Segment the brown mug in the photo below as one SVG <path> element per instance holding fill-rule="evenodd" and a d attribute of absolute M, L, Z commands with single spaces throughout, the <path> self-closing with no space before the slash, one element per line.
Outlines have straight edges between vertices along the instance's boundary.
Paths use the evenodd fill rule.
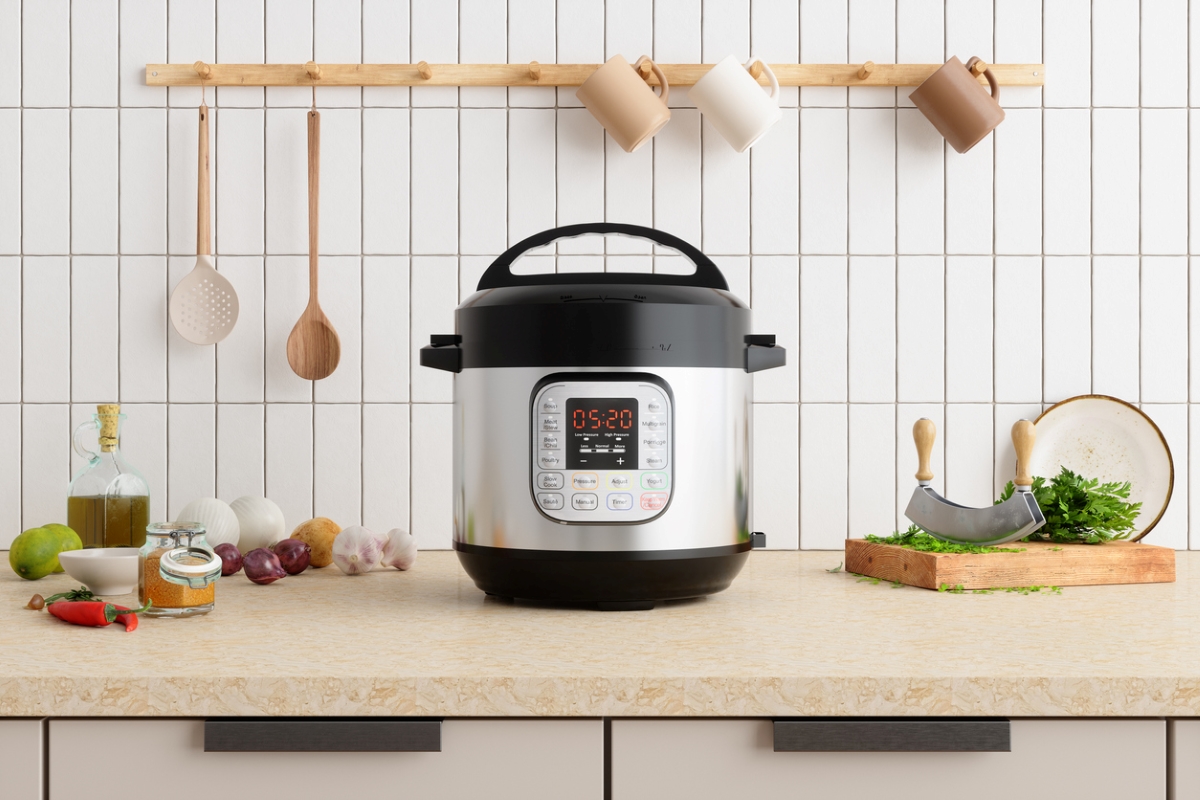
<path fill-rule="evenodd" d="M 578 89 L 576 96 L 626 152 L 634 152 L 670 121 L 671 112 L 667 105 L 669 90 L 667 79 L 658 65 L 645 56 L 640 57 L 635 65 L 631 65 L 618 53 L 596 70 Z M 661 87 L 661 95 L 657 95 L 643 79 L 638 69 L 643 63 L 647 63 L 656 75 Z"/>
<path fill-rule="evenodd" d="M 965 66 L 957 57 L 952 56 L 948 61 L 925 80 L 909 97 L 954 149 L 960 153 L 965 153 L 997 127 L 1005 119 L 1005 113 L 999 104 L 999 87 L 991 69 L 985 69 L 984 73 L 991 90 L 990 95 L 969 69 L 981 59 L 972 56 Z"/>

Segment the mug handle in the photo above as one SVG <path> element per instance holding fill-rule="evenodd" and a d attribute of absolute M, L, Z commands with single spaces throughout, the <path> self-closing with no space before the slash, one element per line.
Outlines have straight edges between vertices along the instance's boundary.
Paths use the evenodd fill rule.
<path fill-rule="evenodd" d="M 767 97 L 774 98 L 778 97 L 779 85 L 776 77 L 773 71 L 764 60 L 762 63 L 763 69 L 769 80 L 770 90 Z M 751 57 L 743 66 L 748 70 L 751 68 L 755 62 L 761 60 Z"/>
<path fill-rule="evenodd" d="M 647 56 L 641 56 L 633 66 L 636 71 L 643 63 L 648 63 L 659 81 L 661 89 L 659 98 L 665 106 L 668 103 L 669 91 L 669 85 L 666 76 L 658 65 L 651 59 Z"/>
<path fill-rule="evenodd" d="M 984 75 L 990 86 L 992 99 L 998 103 L 999 101 L 999 87 L 994 75 L 990 69 L 984 69 Z M 971 57 L 965 65 L 969 73 L 972 66 L 982 60 L 978 57 Z"/>

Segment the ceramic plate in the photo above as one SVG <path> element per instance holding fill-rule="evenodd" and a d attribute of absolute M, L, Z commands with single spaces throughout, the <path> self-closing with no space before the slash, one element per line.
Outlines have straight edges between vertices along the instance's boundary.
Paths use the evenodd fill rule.
<path fill-rule="evenodd" d="M 1139 409 L 1115 398 L 1099 395 L 1084 395 L 1063 401 L 1046 410 L 1036 421 L 1037 439 L 1030 465 L 1032 474 L 1049 479 L 1058 474 L 1063 466 L 1087 478 L 1097 478 L 1102 482 L 1131 482 L 1130 502 L 1143 502 L 1131 540 L 1141 539 L 1156 525 L 1168 505 L 1173 489 L 1173 463 L 1169 448 L 1158 427 Z"/>

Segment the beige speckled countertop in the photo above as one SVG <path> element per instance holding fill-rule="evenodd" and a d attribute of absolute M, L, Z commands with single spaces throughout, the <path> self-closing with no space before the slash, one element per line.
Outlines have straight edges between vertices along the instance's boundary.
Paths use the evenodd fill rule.
<path fill-rule="evenodd" d="M 0 716 L 87 715 L 771 716 L 818 715 L 1200 716 L 1200 553 L 1179 553 L 1176 584 L 1066 588 L 1061 595 L 954 595 L 858 582 L 851 576 L 824 572 L 842 559 L 839 552 L 756 552 L 730 590 L 704 600 L 667 604 L 652 611 L 620 613 L 507 604 L 486 598 L 460 570 L 453 552 L 423 552 L 411 572 L 384 571 L 350 578 L 330 566 L 260 588 L 239 575 L 219 582 L 216 611 L 206 617 L 178 620 L 146 619 L 137 632 L 73 627 L 22 607 L 34 591 L 47 595 L 74 584 L 65 574 L 30 583 L 0 569 Z"/>

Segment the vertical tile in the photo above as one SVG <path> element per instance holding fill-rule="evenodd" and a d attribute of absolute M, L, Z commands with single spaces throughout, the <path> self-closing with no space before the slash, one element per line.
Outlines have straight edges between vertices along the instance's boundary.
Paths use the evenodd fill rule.
<path fill-rule="evenodd" d="M 46 311 L 57 309 L 63 321 L 68 320 L 71 298 L 70 275 L 70 260 L 67 256 L 45 257 L 27 257 L 23 260 L 22 295 L 26 312 L 23 316 L 22 347 L 23 400 L 27 403 L 68 402 L 70 398 L 70 326 L 66 324 L 46 324 Z"/>
<path fill-rule="evenodd" d="M 1140 90 L 1140 105 L 1144 107 L 1181 107 L 1187 105 L 1188 89 L 1188 0 L 1158 0 L 1154 3 L 1141 3 L 1140 58 L 1141 85 Z"/>
<path fill-rule="evenodd" d="M 995 252 L 1010 254 L 1037 254 L 1042 252 L 1042 214 L 1043 112 L 1039 109 L 1025 109 L 1016 108 L 1008 110 L 1005 123 L 995 131 Z"/>
<path fill-rule="evenodd" d="M 410 15 L 409 0 L 363 0 L 362 7 L 363 29 L 363 63 L 412 63 L 409 56 L 410 32 Z M 363 102 L 365 106 L 378 107 L 382 106 L 393 107 L 409 105 L 409 87 L 363 87 Z"/>
<path fill-rule="evenodd" d="M 508 176 L 507 187 L 508 243 L 513 244 L 535 233 L 554 227 L 556 178 L 555 171 L 555 111 L 548 109 L 514 109 L 508 112 Z M 498 252 L 503 248 L 503 240 L 479 241 L 480 248 L 470 251 L 475 253 Z M 503 175 L 493 173 L 492 178 L 498 185 L 492 191 L 503 188 Z M 499 144 L 503 147 L 504 142 L 501 137 Z M 465 225 L 471 223 L 464 218 Z"/>
<path fill-rule="evenodd" d="M 799 119 L 798 112 L 792 109 L 783 109 L 780 121 L 749 152 L 751 164 L 751 251 L 757 254 L 793 254 L 799 252 L 800 165 Z"/>
<path fill-rule="evenodd" d="M 22 291 L 10 291 L 0 294 L 0 340 L 9 345 L 0 349 L 0 403 L 20 403 L 22 390 Z M 20 287 L 22 280 L 22 259 L 17 256 L 0 257 L 0 280 L 5 286 Z"/>
<path fill-rule="evenodd" d="M 458 202 L 463 219 L 469 221 L 458 233 L 458 251 L 465 253 L 503 253 L 508 246 L 509 237 L 508 210 L 509 149 L 508 136 L 509 114 L 503 109 L 482 109 L 464 108 L 461 113 L 462 125 L 462 142 L 458 159 L 460 163 Z M 525 143 L 545 145 L 545 130 L 539 143 Z M 538 122 L 551 121 L 540 115 Z M 523 150 L 523 145 L 514 143 L 518 151 Z M 553 121 L 549 135 L 553 136 Z M 549 199 L 553 203 L 553 191 Z M 515 116 L 524 112 L 514 112 Z"/>
<path fill-rule="evenodd" d="M 313 496 L 313 458 L 314 448 L 313 425 L 313 406 L 306 404 L 267 404 L 266 409 L 266 442 L 265 451 L 266 493 L 282 510 L 285 520 L 285 530 L 292 530 L 300 523 L 314 517 Z"/>
<path fill-rule="evenodd" d="M 265 0 L 217 0 L 216 31 L 216 55 L 218 63 L 266 63 L 266 34 L 265 29 L 266 9 Z M 265 102 L 265 88 L 252 87 L 219 87 L 216 91 L 217 102 L 222 108 L 240 107 L 261 108 Z"/>
<path fill-rule="evenodd" d="M 145 86 L 145 68 L 147 63 L 167 63 L 167 4 L 158 0 L 122 0 L 119 4 L 119 81 L 120 103 L 122 107 L 141 106 L 164 106 L 166 102 L 166 88 Z"/>
<path fill-rule="evenodd" d="M 897 36 L 896 23 L 898 15 L 896 0 L 857 0 L 849 5 L 848 40 L 848 59 L 850 63 L 859 64 L 870 61 L 877 63 L 896 63 Z M 896 105 L 897 91 L 894 87 L 850 87 L 848 93 L 849 104 L 853 107 L 879 107 L 892 108 Z"/>
<path fill-rule="evenodd" d="M 362 472 L 362 431 L 361 406 L 357 404 L 318 404 L 314 407 L 314 447 L 313 504 L 315 513 L 335 520 L 343 527 L 361 523 Z"/>
<path fill-rule="evenodd" d="M 399 404 L 366 404 L 362 408 L 362 524 L 375 531 L 387 531 L 397 526 L 410 531 L 410 406 Z"/>
<path fill-rule="evenodd" d="M 1147 404 L 1141 408 L 1157 425 L 1165 438 L 1173 456 L 1174 472 L 1174 487 L 1171 500 L 1158 523 L 1142 541 L 1149 544 L 1181 549 L 1188 549 L 1189 493 L 1186 489 L 1189 485 L 1189 412 L 1187 404 Z"/>
<path fill-rule="evenodd" d="M 895 406 L 896 422 L 895 430 L 896 436 L 895 456 L 896 502 L 895 516 L 898 529 L 906 529 L 910 523 L 904 513 L 916 485 L 915 475 L 918 463 L 912 431 L 915 423 L 922 418 L 930 419 L 935 425 L 937 433 L 930 461 L 934 477 L 931 484 L 935 491 L 945 495 L 945 406 L 941 404 L 903 403 Z"/>
<path fill-rule="evenodd" d="M 1145 403 L 1185 403 L 1188 399 L 1188 266 L 1186 257 L 1143 257 L 1141 281 L 1141 400 Z"/>
<path fill-rule="evenodd" d="M 348 3 L 343 0 L 314 0 L 313 15 L 314 32 L 313 41 L 313 59 L 319 63 L 362 63 L 363 49 L 362 45 L 363 25 L 361 2 Z M 319 107 L 359 107 L 362 103 L 362 87 L 318 87 L 316 99 Z"/>
<path fill-rule="evenodd" d="M 962 505 L 977 507 L 988 507 L 995 500 L 992 451 L 994 446 L 993 423 L 993 408 L 991 404 L 953 404 L 946 405 L 945 442 L 945 481 L 947 497 Z"/>
<path fill-rule="evenodd" d="M 117 250 L 118 218 L 118 111 L 113 108 L 76 108 L 71 111 L 71 148 L 70 169 L 71 251 L 76 253 L 115 254 Z"/>
<path fill-rule="evenodd" d="M 193 63 L 198 59 L 210 63 L 216 62 L 215 0 L 168 0 L 167 29 L 167 62 Z M 197 106 L 200 92 L 194 87 L 168 87 L 168 105 L 175 107 Z"/>
<path fill-rule="evenodd" d="M 21 13 L 22 0 L 0 0 L 0 58 L 0 107 L 19 107 L 21 103 L 22 53 L 21 40 L 22 36 Z"/>
<path fill-rule="evenodd" d="M 635 0 L 605 0 L 605 59 L 610 58 L 614 55 L 621 54 L 632 64 L 641 55 L 653 56 L 653 5 Z"/>
<path fill-rule="evenodd" d="M 800 165 L 800 245 L 802 253 L 824 254 L 845 253 L 847 246 L 847 112 L 843 109 L 806 109 L 801 110 Z M 823 89 L 829 87 L 801 87 Z"/>
<path fill-rule="evenodd" d="M 22 104 L 27 108 L 63 107 L 70 104 L 70 67 L 71 63 L 70 0 L 38 0 L 23 4 L 21 19 L 22 23 Z"/>
<path fill-rule="evenodd" d="M 303 63 L 314 58 L 313 47 L 313 0 L 266 0 L 265 19 L 265 56 L 267 63 Z M 266 93 L 267 106 L 286 106 L 309 107 L 313 92 L 307 87 L 268 87 Z"/>
<path fill-rule="evenodd" d="M 270 108 L 266 113 L 265 179 L 265 223 L 266 253 L 271 254 L 299 254 L 308 252 L 307 229 L 307 133 L 306 110 Z"/>
<path fill-rule="evenodd" d="M 799 399 L 799 360 L 796 356 L 800 355 L 799 258 L 792 256 L 757 256 L 752 260 L 750 302 L 754 312 L 754 323 L 757 332 L 775 334 L 778 345 L 785 347 L 791 356 L 784 367 L 755 373 L 753 378 L 755 398 L 758 402 L 796 403 Z"/>
<path fill-rule="evenodd" d="M 216 388 L 218 403 L 261 403 L 264 399 L 264 359 L 265 355 L 264 310 L 264 260 L 262 256 L 234 256 L 224 255 L 217 258 L 216 267 L 233 285 L 238 295 L 239 315 L 237 323 L 225 339 L 216 345 Z"/>
<path fill-rule="evenodd" d="M 740 254 L 749 252 L 750 232 L 750 159 L 733 151 L 717 131 L 702 119 L 702 217 L 703 251 L 707 254 Z M 705 32 L 707 38 L 708 25 L 706 21 Z"/>
<path fill-rule="evenodd" d="M 755 403 L 753 407 L 753 451 L 751 499 L 751 524 L 754 530 L 766 532 L 768 549 L 798 549 L 800 545 L 799 440 L 799 406 L 793 403 Z"/>
<path fill-rule="evenodd" d="M 411 161 L 412 196 L 420 198 L 420 202 L 413 205 L 411 214 L 412 248 L 413 253 L 445 254 L 454 253 L 458 245 L 458 174 L 457 170 L 458 140 L 458 112 L 446 109 L 414 109 L 412 113 L 412 151 L 421 155 Z M 425 87 L 431 90 L 439 87 Z"/>
<path fill-rule="evenodd" d="M 897 252 L 908 254 L 941 253 L 944 249 L 944 150 L 949 151 L 939 133 L 917 109 L 897 109 L 896 204 Z"/>
<path fill-rule="evenodd" d="M 216 399 L 215 391 L 216 375 L 215 348 L 192 344 L 180 336 L 174 325 L 169 323 L 167 334 L 168 398 L 169 403 L 213 403 Z M 171 293 L 183 278 L 194 268 L 196 259 L 195 255 L 168 257 L 168 283 Z"/>
<path fill-rule="evenodd" d="M 996 63 L 1015 63 L 1036 64 L 1043 63 L 1043 31 L 1039 21 L 1044 21 L 1044 0 L 1007 0 L 995 4 L 994 35 Z M 1005 108 L 1026 107 L 1039 107 L 1042 103 L 1042 87 L 1006 87 L 1004 94 Z"/>
<path fill-rule="evenodd" d="M 1094 0 L 1092 10 L 1091 40 L 1092 44 L 1092 106 L 1126 107 L 1137 106 L 1139 101 L 1139 74 L 1129 66 L 1139 62 L 1139 8 L 1141 4 L 1136 0 Z"/>
<path fill-rule="evenodd" d="M 1200 159 L 1189 159 L 1188 168 L 1189 198 L 1189 253 L 1195 253 L 1200 252 Z M 1193 109 L 1189 109 L 1189 152 L 1200 152 L 1200 111 Z M 4 202 L 2 193 L 0 193 L 0 203 Z M 0 111 L 0 121 L 4 114 Z M 0 242 L 4 236 L 0 234 Z"/>
<path fill-rule="evenodd" d="M 848 316 L 848 382 L 849 400 L 853 403 L 894 403 L 896 399 L 896 261 L 894 257 L 873 257 L 851 256 L 849 261 Z"/>
<path fill-rule="evenodd" d="M 21 517 L 20 530 L 42 525 L 48 521 L 61 519 L 65 511 L 65 489 L 70 476 L 70 441 L 69 406 L 65 404 L 27 404 L 21 406 Z"/>
<path fill-rule="evenodd" d="M 648 226 L 653 226 L 653 147 L 645 146 L 633 153 L 625 153 L 611 137 L 605 136 L 605 221 Z M 610 254 L 625 253 L 648 253 L 652 250 L 649 242 L 629 237 L 605 237 L 606 252 Z"/>
<path fill-rule="evenodd" d="M 452 382 L 449 373 L 419 367 L 419 348 L 429 343 L 430 335 L 449 333 L 454 330 L 453 312 L 458 294 L 456 258 L 450 257 L 414 257 L 411 261 L 411 290 L 413 298 L 420 298 L 421 302 L 413 304 L 411 313 L 410 374 L 411 398 L 414 403 L 449 402 L 453 400 Z"/>
<path fill-rule="evenodd" d="M 320 254 L 359 254 L 362 249 L 362 214 L 361 111 L 357 109 L 329 109 L 321 112 Z"/>
<path fill-rule="evenodd" d="M 897 244 L 896 207 L 897 188 L 896 179 L 896 111 L 892 109 L 865 109 L 852 109 L 849 113 L 848 204 L 849 250 L 855 254 L 889 254 L 895 252 Z"/>
<path fill-rule="evenodd" d="M 325 379 L 314 382 L 313 393 L 314 401 L 322 403 L 356 403 L 361 401 L 362 373 L 362 259 L 358 256 L 328 256 L 321 259 L 321 300 L 322 308 L 339 334 L 341 349 L 340 361 L 334 373 Z"/>
<path fill-rule="evenodd" d="M 118 0 L 71 0 L 70 25 L 71 72 L 70 77 L 72 106 L 101 106 L 110 107 L 118 105 Z"/>
<path fill-rule="evenodd" d="M 654 141 L 654 180 L 653 199 L 654 227 L 668 232 L 697 245 L 701 242 L 702 154 L 700 113 L 693 109 L 675 109 L 670 124 L 657 134 Z M 562 154 L 560 149 L 559 209 L 562 205 Z M 561 132 L 565 112 L 559 112 L 560 146 L 564 137 Z"/>
<path fill-rule="evenodd" d="M 167 150 L 167 252 L 173 254 L 196 254 L 197 188 L 198 110 L 194 108 L 171 108 L 167 116 L 168 137 Z M 216 218 L 212 205 L 215 198 L 212 164 L 220 160 L 220 138 L 213 135 L 220 125 L 220 111 L 209 110 L 210 159 L 210 220 Z"/>
<path fill-rule="evenodd" d="M 120 249 L 122 254 L 162 254 L 167 252 L 167 150 L 167 114 L 161 109 L 122 108 L 120 112 L 119 164 L 120 186 L 119 191 Z"/>
<path fill-rule="evenodd" d="M 1049 79 L 1043 90 L 1045 106 L 1087 108 L 1091 102 L 1091 0 L 1053 0 L 1044 4 L 1043 13 L 1044 34 L 1043 57 Z"/>
<path fill-rule="evenodd" d="M 944 0 L 907 0 L 896 5 L 896 61 L 900 63 L 940 63 L 945 61 L 945 11 Z M 909 99 L 912 89 L 905 87 L 897 91 L 897 106 L 913 108 L 913 103 Z"/>
<path fill-rule="evenodd" d="M 1054 403 L 1076 395 L 1090 393 L 1092 384 L 1091 367 L 1091 260 L 1088 256 L 1046 257 L 1044 268 L 1043 305 L 1047 312 L 1043 316 L 1043 403 Z"/>
<path fill-rule="evenodd" d="M 800 10 L 800 59 L 807 63 L 846 63 L 848 59 L 848 23 L 847 0 L 826 0 L 820 3 L 802 3 Z M 845 106 L 847 101 L 847 90 L 843 87 L 808 87 L 801 87 L 801 104 L 805 106 Z"/>
<path fill-rule="evenodd" d="M 750 0 L 702 0 L 702 50 L 704 63 L 715 63 L 728 55 L 733 54 L 743 59 L 748 58 L 751 46 L 750 33 Z"/>
<path fill-rule="evenodd" d="M 896 502 L 895 449 L 897 440 L 895 431 L 896 417 L 895 405 L 887 404 L 853 404 L 848 405 L 848 537 L 861 539 L 867 535 L 885 535 L 894 529 L 896 522 Z"/>
<path fill-rule="evenodd" d="M 605 60 L 604 39 L 605 34 L 604 15 L 604 4 L 582 0 L 557 0 L 556 17 L 557 41 L 557 54 L 561 63 L 601 63 Z M 576 97 L 576 87 L 563 87 L 558 90 L 558 107 L 563 108 L 579 108 L 583 105 Z"/>
<path fill-rule="evenodd" d="M 363 334 L 362 339 L 363 361 L 363 401 L 368 402 L 406 402 L 409 398 L 409 320 L 410 294 L 409 259 L 405 257 L 381 257 L 364 257 L 363 264 Z"/>
<path fill-rule="evenodd" d="M 302 379 L 291 370 L 286 355 L 287 338 L 306 305 L 308 297 L 308 258 L 304 256 L 267 256 L 265 270 L 264 303 L 265 335 L 265 398 L 267 402 L 309 402 L 312 398 L 312 382 Z"/>
<path fill-rule="evenodd" d="M 73 258 L 71 266 L 70 365 L 71 399 L 75 402 L 98 403 L 114 402 L 118 397 L 119 326 L 118 321 L 118 260 L 116 256 L 82 256 Z"/>
<path fill-rule="evenodd" d="M 1041 382 L 1042 364 L 1042 266 L 1040 257 L 997 257 L 995 281 L 995 330 L 1002 334 L 995 340 L 995 400 L 999 403 L 1040 403 L 1043 395 Z"/>
<path fill-rule="evenodd" d="M 1092 324 L 1092 392 L 1110 395 L 1134 403 L 1140 400 L 1139 332 L 1139 265 L 1137 256 L 1103 257 L 1093 257 L 1092 288 L 1092 319 L 1102 324 Z"/>
<path fill-rule="evenodd" d="M 1139 252 L 1139 120 L 1137 111 L 1130 109 L 1095 109 L 1092 115 L 1092 250 L 1098 254 L 1122 254 Z"/>
<path fill-rule="evenodd" d="M 238 254 L 262 254 L 265 246 L 264 228 L 265 194 L 265 115 L 262 109 L 225 108 L 220 111 L 215 132 L 221 143 L 215 157 L 210 153 L 210 162 L 216 166 L 213 170 L 215 203 L 215 252 L 225 255 Z"/>
<path fill-rule="evenodd" d="M 1047 254 L 1086 254 L 1090 252 L 1091 238 L 1091 113 L 1085 109 L 1046 109 L 1043 113 L 1043 175 L 1044 219 L 1043 246 Z"/>
<path fill-rule="evenodd" d="M 1189 353 L 1190 399 L 1194 401 L 1200 400 L 1200 260 L 1191 257 L 1189 265 Z"/>
<path fill-rule="evenodd" d="M 22 490 L 21 406 L 17 404 L 2 404 L 0 408 L 0 549 L 9 549 L 12 541 L 23 531 L 21 508 Z"/>
<path fill-rule="evenodd" d="M 993 147 L 995 135 L 987 137 L 967 153 L 961 155 L 948 145 L 944 148 L 946 154 L 945 179 L 946 253 L 951 254 L 974 254 L 991 253 L 993 246 L 993 192 L 994 160 Z"/>
<path fill-rule="evenodd" d="M 843 549 L 848 527 L 848 406 L 844 404 L 827 404 L 807 403 L 800 406 L 800 423 L 803 446 L 800 450 L 800 542 L 802 549 Z"/>
<path fill-rule="evenodd" d="M 522 31 L 515 31 L 506 3 L 492 0 L 465 0 L 460 3 L 459 56 L 461 63 L 518 63 L 523 60 L 538 60 L 542 63 L 554 63 L 553 48 L 554 15 L 552 5 L 547 19 L 538 19 L 539 23 L 549 26 L 550 33 L 549 42 L 550 52 L 524 59 L 518 58 L 512 51 L 512 43 L 506 41 L 505 31 L 511 37 L 516 34 L 522 46 L 533 43 L 538 37 L 521 36 Z M 459 105 L 463 107 L 485 108 L 489 107 L 504 108 L 509 97 L 509 91 L 504 87 L 479 87 L 465 86 L 459 88 Z M 524 93 L 526 98 L 549 95 L 552 104 L 554 91 L 525 89 L 516 93 L 514 100 Z M 540 0 L 539 14 L 545 15 L 546 0 Z M 513 15 L 528 11 L 520 6 L 513 8 Z M 538 103 L 514 102 L 511 105 L 538 105 Z"/>
<path fill-rule="evenodd" d="M 558 62 L 556 42 L 556 0 L 519 0 L 508 3 L 507 31 L 508 36 L 506 61 L 513 63 L 526 63 L 537 59 L 541 64 Z M 553 88 L 525 87 L 512 87 L 508 89 L 508 105 L 514 107 L 554 107 L 557 93 Z M 499 25 L 503 26 L 503 3 L 493 3 L 497 10 L 493 13 L 500 17 Z M 503 46 L 503 42 L 494 33 L 490 35 L 498 48 Z M 503 89 L 499 89 L 501 96 L 498 106 L 503 104 Z"/>
<path fill-rule="evenodd" d="M 363 113 L 363 163 L 370 167 L 363 170 L 363 249 L 365 253 L 386 254 L 409 252 L 410 164 L 410 113 L 408 109 L 365 109 Z"/>
<path fill-rule="evenodd" d="M 167 346 L 166 341 L 167 311 L 167 265 L 165 257 L 122 256 L 119 263 L 120 331 L 119 361 L 121 402 L 164 403 L 167 399 Z"/>
<path fill-rule="evenodd" d="M 1188 246 L 1188 174 L 1182 166 L 1188 162 L 1188 111 L 1180 109 L 1148 109 L 1142 111 L 1141 132 L 1141 252 L 1147 254 L 1185 254 Z"/>
<path fill-rule="evenodd" d="M 1200 46 L 1200 14 L 1195 13 L 1197 9 L 1195 0 L 1189 0 L 1188 28 L 1189 48 L 1189 106 L 1200 105 L 1200 59 L 1196 55 L 1196 48 Z"/>
<path fill-rule="evenodd" d="M 425 60 L 429 63 L 456 63 L 460 61 L 458 50 L 459 24 L 457 3 L 450 3 L 443 0 L 410 0 L 411 14 L 411 58 L 415 61 Z M 456 106 L 458 101 L 458 89 L 454 87 L 416 87 L 411 90 L 411 101 L 413 106 Z"/>
<path fill-rule="evenodd" d="M 70 252 L 70 112 L 65 109 L 41 109 L 23 111 L 22 189 L 23 253 L 28 254 L 64 254 Z"/>
<path fill-rule="evenodd" d="M 700 63 L 702 51 L 702 0 L 658 0 L 654 5 L 654 59 L 660 63 Z M 669 105 L 674 108 L 694 106 L 688 96 L 689 87 L 672 87 Z"/>
<path fill-rule="evenodd" d="M 951 256 L 946 259 L 945 302 L 946 401 L 951 403 L 976 402 L 991 402 L 993 395 L 992 377 L 993 371 L 993 277 L 991 256 Z"/>
<path fill-rule="evenodd" d="M 21 254 L 21 239 L 22 225 L 21 204 L 22 136 L 21 109 L 2 109 L 0 113 L 0 253 Z"/>
<path fill-rule="evenodd" d="M 556 149 L 557 199 L 557 222 L 559 226 L 602 220 L 604 216 L 604 200 L 605 132 L 586 109 L 563 109 L 558 112 Z M 573 239 L 560 240 L 557 246 L 560 253 L 603 253 L 604 241 L 601 237 L 586 236 Z"/>
<path fill-rule="evenodd" d="M 176 520 L 184 506 L 196 499 L 216 496 L 216 406 L 212 404 L 171 403 L 168 407 L 167 511 L 169 519 Z"/>
<path fill-rule="evenodd" d="M 845 256 L 806 256 L 801 259 L 800 274 L 800 400 L 804 403 L 825 402 L 844 403 L 847 399 L 848 264 Z"/>
<path fill-rule="evenodd" d="M 217 406 L 216 447 L 216 496 L 227 502 L 246 496 L 266 496 L 266 489 L 264 474 L 265 440 L 265 407 L 261 404 L 245 404 L 223 403 Z"/>
<path fill-rule="evenodd" d="M 1200 475 L 1189 472 L 1188 490 L 1189 522 L 1189 545 L 1191 549 L 1200 549 Z M 1200 405 L 1189 405 L 1188 410 L 1189 424 L 1188 461 L 1190 466 L 1191 455 L 1200 451 Z M 1176 481 L 1176 486 L 1182 487 L 1182 483 Z M 1180 457 L 1176 454 L 1172 460 Z"/>
<path fill-rule="evenodd" d="M 454 519 L 452 501 L 452 406 L 448 404 L 416 404 L 412 406 L 411 529 L 419 549 L 449 549 L 452 543 Z"/>
<path fill-rule="evenodd" d="M 897 399 L 903 403 L 941 403 L 944 398 L 944 313 L 944 265 L 941 256 L 903 256 L 897 261 Z"/>
<path fill-rule="evenodd" d="M 168 408 L 166 404 L 122 404 L 122 411 L 129 417 L 122 429 L 121 448 L 127 459 L 138 468 L 147 483 L 150 493 L 150 520 L 167 520 L 168 432 Z M 89 414 L 95 409 L 88 409 Z"/>
<path fill-rule="evenodd" d="M 791 0 L 752 0 L 750 17 L 752 52 L 741 57 L 743 61 L 747 58 L 755 58 L 769 64 L 782 63 L 798 63 L 800 59 L 800 4 Z M 786 107 L 793 107 L 799 104 L 799 87 L 781 87 L 779 91 L 779 105 Z"/>

